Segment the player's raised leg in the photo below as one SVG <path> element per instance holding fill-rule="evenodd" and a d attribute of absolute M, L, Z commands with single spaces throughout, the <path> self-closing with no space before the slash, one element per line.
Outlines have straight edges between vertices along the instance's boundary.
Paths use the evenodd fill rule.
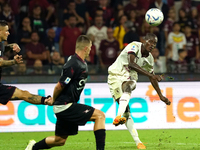
<path fill-rule="evenodd" d="M 118 112 L 117 116 L 113 122 L 114 125 L 116 126 L 120 124 L 124 124 L 126 122 L 126 118 L 124 117 L 122 117 L 126 109 L 126 108 L 128 105 L 131 95 L 132 90 L 134 90 L 136 86 L 136 82 L 134 81 L 125 81 L 122 85 L 122 89 L 123 93 L 118 102 L 119 104 Z"/>
<path fill-rule="evenodd" d="M 11 100 L 24 100 L 30 103 L 35 104 L 45 104 L 45 100 L 52 99 L 50 96 L 46 97 L 44 97 L 37 95 L 31 94 L 30 92 L 18 89 L 19 88 L 16 88 L 11 98 Z M 51 102 L 49 101 L 48 101 L 49 103 Z"/>
<path fill-rule="evenodd" d="M 97 109 L 95 109 L 92 116 L 91 115 L 90 121 L 94 121 L 95 122 L 94 127 L 94 132 L 96 140 L 96 150 L 104 150 L 105 144 L 105 139 L 106 135 L 105 130 L 105 114 L 101 111 Z"/>

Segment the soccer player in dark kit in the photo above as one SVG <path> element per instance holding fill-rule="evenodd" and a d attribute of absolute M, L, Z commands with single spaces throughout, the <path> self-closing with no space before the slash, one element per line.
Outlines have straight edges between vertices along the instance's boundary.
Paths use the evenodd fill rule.
<path fill-rule="evenodd" d="M 57 118 L 55 133 L 55 135 L 47 137 L 40 141 L 36 143 L 34 140 L 30 140 L 28 145 L 25 150 L 30 150 L 49 149 L 55 146 L 63 146 L 68 137 L 69 136 L 78 134 L 78 125 L 85 125 L 87 121 L 94 121 L 94 132 L 96 140 L 96 150 L 104 150 L 105 142 L 105 116 L 103 112 L 92 107 L 82 104 L 77 103 L 79 99 L 81 93 L 85 85 L 87 79 L 88 71 L 86 62 L 84 61 L 87 56 L 88 58 L 91 48 L 92 44 L 89 38 L 84 35 L 80 35 L 76 42 L 76 47 L 75 54 L 69 57 L 67 61 L 64 65 L 60 79 L 54 89 L 53 98 L 53 103 L 54 101 L 53 108 L 54 112 Z"/>
<path fill-rule="evenodd" d="M 3 85 L 0 81 L 0 103 L 4 105 L 6 105 L 7 104 L 9 100 L 24 100 L 30 103 L 35 104 L 46 104 L 51 105 L 52 103 L 52 98 L 48 96 L 49 97 L 44 97 L 32 94 L 27 91 L 24 91 L 17 88 L 18 87 Z M 6 21 L 0 20 L 0 80 L 1 78 L 2 67 L 12 66 L 13 65 L 18 64 L 23 62 L 22 60 L 22 56 L 16 55 L 15 55 L 13 60 L 3 60 L 3 54 L 7 51 L 13 50 L 14 51 L 18 53 L 20 50 L 19 46 L 16 44 L 10 44 L 4 47 L 3 42 L 3 41 L 7 41 L 7 38 L 9 34 L 10 34 L 8 30 L 9 30 L 8 25 Z"/>

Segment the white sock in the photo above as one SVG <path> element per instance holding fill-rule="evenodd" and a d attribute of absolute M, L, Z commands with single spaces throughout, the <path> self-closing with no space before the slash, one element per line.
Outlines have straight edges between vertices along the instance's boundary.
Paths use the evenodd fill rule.
<path fill-rule="evenodd" d="M 124 113 L 129 102 L 130 98 L 131 97 L 129 93 L 123 93 L 120 99 L 119 100 L 119 105 L 117 117 L 118 116 L 120 115 L 121 117 Z"/>
<path fill-rule="evenodd" d="M 132 118 L 130 113 L 126 112 L 128 113 L 124 113 L 123 116 L 127 118 L 127 120 L 125 124 L 130 133 L 134 140 L 136 144 L 136 146 L 140 143 L 142 143 L 139 138 L 138 136 L 138 132 L 137 131 L 134 127 L 134 122 Z"/>

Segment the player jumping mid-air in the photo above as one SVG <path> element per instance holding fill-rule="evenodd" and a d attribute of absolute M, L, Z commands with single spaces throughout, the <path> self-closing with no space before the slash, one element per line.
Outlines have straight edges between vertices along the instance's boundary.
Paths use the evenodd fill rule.
<path fill-rule="evenodd" d="M 137 130 L 134 127 L 134 122 L 131 116 L 130 110 L 128 104 L 131 96 L 131 92 L 136 88 L 136 82 L 138 78 L 138 73 L 148 76 L 154 88 L 157 92 L 161 100 L 167 104 L 168 106 L 171 103 L 167 98 L 163 96 L 157 82 L 162 80 L 162 77 L 159 75 L 155 75 L 153 72 L 153 67 L 154 61 L 153 57 L 150 52 L 154 49 L 157 43 L 157 37 L 153 34 L 148 33 L 145 37 L 144 43 L 134 41 L 126 46 L 120 54 L 116 60 L 108 69 L 108 83 L 112 96 L 119 104 L 118 113 L 116 117 L 112 123 L 116 126 L 120 124 L 125 124 L 133 138 L 136 144 L 138 149 L 146 149 L 146 147 L 140 140 L 138 136 Z"/>
<path fill-rule="evenodd" d="M 51 105 L 52 103 L 52 98 L 48 96 L 49 97 L 44 97 L 32 94 L 27 91 L 24 91 L 17 88 L 18 87 L 3 85 L 0 81 L 0 103 L 4 105 L 6 105 L 7 104 L 9 100 L 24 100 L 30 103 L 35 104 L 46 104 Z M 16 44 L 10 44 L 6 46 L 5 47 L 3 41 L 7 41 L 8 35 L 10 34 L 8 30 L 9 30 L 9 28 L 7 22 L 3 20 L 0 20 L 0 80 L 1 78 L 2 67 L 6 67 L 21 63 L 22 63 L 22 56 L 16 55 L 15 55 L 13 60 L 3 60 L 3 54 L 7 51 L 13 50 L 14 51 L 18 53 L 20 50 L 19 46 Z"/>
<path fill-rule="evenodd" d="M 105 116 L 103 112 L 92 107 L 82 104 L 78 104 L 79 99 L 81 93 L 84 88 L 87 78 L 88 74 L 88 70 L 86 62 L 84 61 L 87 56 L 88 58 L 91 48 L 92 44 L 90 39 L 86 35 L 82 35 L 78 37 L 76 43 L 76 47 L 75 54 L 69 57 L 67 61 L 64 65 L 60 79 L 54 89 L 53 98 L 53 103 L 54 101 L 53 108 L 54 112 L 57 118 L 56 124 L 55 135 L 47 137 L 40 141 L 36 143 L 34 140 L 30 140 L 28 145 L 25 150 L 30 150 L 49 149 L 55 146 L 63 146 L 69 135 L 76 135 L 78 132 L 78 125 L 85 125 L 87 121 L 94 121 L 94 132 L 96 140 L 96 150 L 104 150 L 105 142 Z"/>

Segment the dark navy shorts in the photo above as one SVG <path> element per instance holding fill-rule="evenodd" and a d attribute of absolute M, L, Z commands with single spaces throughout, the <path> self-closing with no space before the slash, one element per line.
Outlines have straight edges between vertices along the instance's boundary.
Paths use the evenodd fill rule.
<path fill-rule="evenodd" d="M 95 109 L 95 108 L 92 107 L 87 105 L 81 104 L 73 103 L 69 108 L 59 113 L 57 113 L 55 114 L 57 118 L 56 127 L 55 135 L 61 136 L 68 135 L 76 135 L 78 132 L 78 126 L 81 125 L 85 125 L 89 120 L 91 117 Z"/>
<path fill-rule="evenodd" d="M 17 87 L 12 86 L 8 86 L 6 85 L 0 84 L 0 103 L 4 105 L 6 105 L 11 98 L 16 88 Z"/>

